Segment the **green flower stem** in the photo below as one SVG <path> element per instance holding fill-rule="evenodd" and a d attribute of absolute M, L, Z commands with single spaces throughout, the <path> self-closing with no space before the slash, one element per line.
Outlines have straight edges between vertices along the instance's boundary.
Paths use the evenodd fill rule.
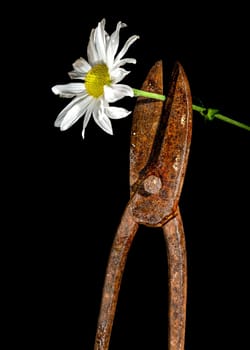
<path fill-rule="evenodd" d="M 219 113 L 218 114 L 219 110 L 215 109 L 202 107 L 194 104 L 192 104 L 192 109 L 197 112 L 201 114 L 204 118 L 208 120 L 212 120 L 216 118 L 233 125 L 244 129 L 248 131 L 250 131 L 250 126 L 247 125 L 225 116 Z M 166 98 L 166 96 L 159 94 L 154 93 L 140 90 L 136 89 L 133 89 L 135 98 L 136 97 L 143 96 L 143 97 L 147 97 L 164 101 Z"/>
<path fill-rule="evenodd" d="M 201 114 L 205 112 L 207 110 L 205 109 L 207 108 L 196 105 L 193 104 L 192 106 L 193 110 L 199 112 Z"/>
<path fill-rule="evenodd" d="M 144 91 L 136 89 L 133 89 L 134 93 L 135 98 L 136 97 L 140 96 L 147 97 L 160 100 L 164 101 L 166 98 L 165 96 L 160 94 Z"/>
<path fill-rule="evenodd" d="M 216 118 L 224 121 L 233 125 L 237 126 L 246 130 L 250 131 L 250 126 L 249 126 L 245 124 L 232 119 L 223 115 L 219 113 L 217 113 L 213 116 Z"/>
<path fill-rule="evenodd" d="M 244 129 L 250 131 L 250 126 L 246 125 L 247 124 L 242 123 L 223 115 L 217 112 L 219 112 L 219 111 L 215 109 L 201 107 L 193 104 L 192 106 L 193 110 L 194 110 L 200 113 L 205 119 L 212 120 L 215 118 L 216 118 L 228 123 Z"/>

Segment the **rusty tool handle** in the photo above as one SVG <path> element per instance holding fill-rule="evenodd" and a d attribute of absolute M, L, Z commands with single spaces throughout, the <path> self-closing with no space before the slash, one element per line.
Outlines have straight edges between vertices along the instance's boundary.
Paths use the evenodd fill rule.
<path fill-rule="evenodd" d="M 121 219 L 121 221 L 115 236 L 111 250 L 107 267 L 103 290 L 101 305 L 97 327 L 94 350 L 108 350 L 117 303 L 122 277 L 126 262 L 128 253 L 136 232 L 138 228 L 138 224 L 134 220 L 131 214 L 131 210 L 128 204 Z"/>
<path fill-rule="evenodd" d="M 169 306 L 168 315 L 168 350 L 184 350 L 185 337 L 186 315 L 187 285 L 187 273 L 186 250 L 184 231 L 181 216 L 178 208 L 176 216 L 166 223 L 163 227 L 164 236 L 166 243 L 168 262 L 168 283 L 169 295 L 168 302 Z"/>

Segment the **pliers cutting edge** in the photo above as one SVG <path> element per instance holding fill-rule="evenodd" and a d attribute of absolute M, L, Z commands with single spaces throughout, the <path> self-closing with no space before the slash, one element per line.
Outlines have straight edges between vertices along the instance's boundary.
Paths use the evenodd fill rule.
<path fill-rule="evenodd" d="M 112 245 L 106 272 L 95 342 L 95 350 L 108 350 L 121 281 L 130 247 L 140 224 L 155 227 L 162 227 L 167 249 L 169 298 L 168 303 L 168 350 L 184 350 L 186 319 L 187 277 L 185 239 L 181 216 L 178 204 L 180 197 L 187 166 L 191 140 L 192 128 L 192 101 L 190 89 L 187 77 L 181 64 L 176 62 L 172 72 L 168 93 L 165 101 L 155 100 L 142 97 L 138 97 L 134 111 L 131 132 L 130 161 L 130 199 L 123 214 Z M 163 94 L 163 65 L 160 59 L 150 70 L 142 86 L 142 90 Z"/>

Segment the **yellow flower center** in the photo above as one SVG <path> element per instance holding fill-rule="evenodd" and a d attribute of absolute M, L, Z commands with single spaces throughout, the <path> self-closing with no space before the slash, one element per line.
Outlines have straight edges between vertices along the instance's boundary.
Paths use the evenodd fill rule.
<path fill-rule="evenodd" d="M 88 93 L 90 95 L 96 98 L 97 98 L 103 94 L 104 90 L 104 85 L 110 85 L 111 81 L 111 79 L 108 71 L 108 67 L 104 64 L 98 64 L 92 67 L 92 68 L 87 74 L 85 78 L 85 86 Z"/>

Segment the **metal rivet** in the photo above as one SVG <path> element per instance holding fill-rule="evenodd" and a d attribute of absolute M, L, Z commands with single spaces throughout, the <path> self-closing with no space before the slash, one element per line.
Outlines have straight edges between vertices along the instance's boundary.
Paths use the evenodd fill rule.
<path fill-rule="evenodd" d="M 159 192 L 162 186 L 162 183 L 160 178 L 154 175 L 150 175 L 145 179 L 143 184 L 144 186 L 144 188 L 148 193 L 155 194 Z"/>

